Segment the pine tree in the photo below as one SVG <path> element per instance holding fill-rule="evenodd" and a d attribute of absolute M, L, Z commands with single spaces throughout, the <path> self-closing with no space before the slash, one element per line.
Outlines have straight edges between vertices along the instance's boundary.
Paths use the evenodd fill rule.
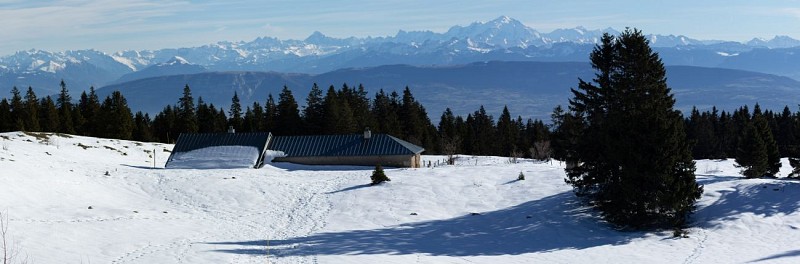
<path fill-rule="evenodd" d="M 62 79 L 60 83 L 61 90 L 58 98 L 57 99 L 57 104 L 59 117 L 58 119 L 59 121 L 58 132 L 63 133 L 71 134 L 75 134 L 75 129 L 73 123 L 73 116 L 72 118 L 73 106 L 71 100 L 72 100 L 65 83 Z"/>
<path fill-rule="evenodd" d="M 125 98 L 119 91 L 114 91 L 101 103 L 99 118 L 101 126 L 99 135 L 102 137 L 120 139 L 131 139 L 134 128 L 133 116 Z"/>
<path fill-rule="evenodd" d="M 792 166 L 793 170 L 789 175 L 789 177 L 794 178 L 800 178 L 800 146 L 795 145 L 794 147 L 790 149 L 789 160 L 790 165 Z M 791 129 L 794 131 L 795 139 L 794 137 L 795 142 L 800 142 L 800 111 L 793 116 L 792 121 L 793 125 Z"/>
<path fill-rule="evenodd" d="M 253 102 L 252 109 L 252 111 L 253 121 L 251 125 L 253 128 L 253 132 L 262 132 L 267 131 L 267 129 L 264 122 L 265 118 L 265 114 L 264 109 L 258 102 Z"/>
<path fill-rule="evenodd" d="M 589 197 L 605 218 L 610 222 L 620 226 L 641 228 L 666 225 L 684 227 L 687 215 L 692 211 L 694 203 L 701 195 L 703 189 L 695 182 L 695 166 L 685 134 L 683 117 L 674 107 L 675 101 L 666 82 L 666 71 L 658 55 L 652 51 L 646 38 L 640 31 L 628 29 L 615 38 L 606 33 L 590 55 L 592 67 L 597 71 L 593 83 L 579 81 L 578 89 L 573 91 L 574 96 L 570 101 L 570 108 L 587 126 L 581 135 L 574 150 L 580 163 L 567 171 L 569 183 L 575 188 L 576 194 Z"/>
<path fill-rule="evenodd" d="M 39 102 L 31 86 L 29 86 L 25 96 L 24 112 L 22 118 L 26 131 L 42 131 L 39 123 L 39 114 L 38 108 Z M 52 129 L 47 132 L 53 132 L 56 130 Z"/>
<path fill-rule="evenodd" d="M 275 130 L 277 135 L 298 135 L 303 127 L 297 103 L 290 89 L 285 85 L 279 95 L 279 100 L 277 106 L 276 125 Z"/>
<path fill-rule="evenodd" d="M 177 130 L 181 133 L 196 133 L 199 129 L 198 120 L 194 103 L 193 97 L 190 88 L 187 83 L 183 89 L 183 93 L 182 97 L 178 100 L 178 104 L 176 108 L 177 114 L 177 118 L 176 122 Z"/>
<path fill-rule="evenodd" d="M 376 185 L 382 183 L 382 182 L 391 181 L 385 173 L 381 165 L 379 163 L 375 168 L 372 175 L 371 176 L 371 185 Z"/>
<path fill-rule="evenodd" d="M 760 106 L 756 104 L 753 111 L 752 122 L 758 133 L 761 141 L 765 148 L 767 159 L 767 167 L 765 175 L 773 177 L 778 173 L 781 166 L 779 151 L 771 129 L 767 119 L 761 111 Z"/>
<path fill-rule="evenodd" d="M 578 164 L 578 157 L 577 148 L 581 135 L 585 133 L 584 131 L 583 116 L 576 116 L 576 113 L 571 111 L 567 112 L 559 105 L 558 105 L 551 116 L 553 125 L 553 133 L 552 135 L 551 146 L 553 150 L 553 158 L 567 162 L 567 169 L 571 169 L 573 165 Z"/>
<path fill-rule="evenodd" d="M 330 86 L 324 98 L 324 107 L 325 121 L 323 125 L 323 131 L 327 134 L 347 134 L 356 132 L 356 125 L 353 119 L 352 111 L 347 103 L 343 101 L 344 99 L 338 94 L 333 86 Z"/>
<path fill-rule="evenodd" d="M 228 118 L 226 117 L 224 109 L 220 108 L 215 116 L 215 120 L 214 124 L 215 132 L 222 132 L 227 131 Z M 215 109 L 212 103 L 210 106 L 211 109 Z"/>
<path fill-rule="evenodd" d="M 518 128 L 513 122 L 509 111 L 506 105 L 503 110 L 498 120 L 496 132 L 497 134 L 496 140 L 499 148 L 497 154 L 504 156 L 514 156 L 512 152 L 521 152 L 516 145 L 518 132 Z"/>
<path fill-rule="evenodd" d="M 737 167 L 742 168 L 741 173 L 744 176 L 748 178 L 756 178 L 764 176 L 768 173 L 769 166 L 767 149 L 761 135 L 761 133 L 758 129 L 752 122 L 748 122 L 743 129 L 740 139 L 738 141 L 737 154 L 735 160 Z"/>
<path fill-rule="evenodd" d="M 162 111 L 157 114 L 153 120 L 152 128 L 154 135 L 153 134 L 154 139 L 160 142 L 167 143 L 173 143 L 177 139 L 178 135 L 175 123 L 177 118 L 177 116 L 171 105 L 166 105 Z"/>
<path fill-rule="evenodd" d="M 71 117 L 72 115 L 72 124 L 74 128 L 74 133 L 78 135 L 85 135 L 83 129 L 85 125 L 86 121 L 77 105 L 73 105 L 72 110 Z"/>
<path fill-rule="evenodd" d="M 98 97 L 93 86 L 92 86 L 88 95 L 83 92 L 79 100 L 78 107 L 82 115 L 86 121 L 82 129 L 84 135 L 93 136 L 97 136 L 102 125 L 99 121 L 100 102 Z"/>
<path fill-rule="evenodd" d="M 493 155 L 497 154 L 494 147 L 495 141 L 495 127 L 493 117 L 487 113 L 483 105 L 481 105 L 480 108 L 467 118 L 466 124 L 470 129 L 470 133 L 468 137 L 469 142 L 464 142 L 471 145 L 471 151 L 467 151 L 476 155 Z"/>
<path fill-rule="evenodd" d="M 785 106 L 777 121 L 778 129 L 779 133 L 776 135 L 776 139 L 781 157 L 788 157 L 793 155 L 796 148 L 798 144 L 796 132 L 794 126 L 795 121 L 795 117 L 788 106 Z"/>
<path fill-rule="evenodd" d="M 201 96 L 198 99 L 196 115 L 197 116 L 198 132 L 201 133 L 205 133 L 218 132 L 214 130 L 214 117 L 216 114 L 216 109 L 210 108 L 203 100 Z"/>
<path fill-rule="evenodd" d="M 267 101 L 265 105 L 264 125 L 267 131 L 275 131 L 276 127 L 278 109 L 277 111 L 277 106 L 271 93 L 270 95 L 269 93 Z"/>
<path fill-rule="evenodd" d="M 398 117 L 399 105 L 396 99 L 397 98 L 396 93 L 392 93 L 396 96 L 388 96 L 381 88 L 373 100 L 371 112 L 372 115 L 375 120 L 380 120 L 380 122 L 376 122 L 375 126 L 370 128 L 376 132 L 400 136 L 402 130 L 399 115 Z"/>
<path fill-rule="evenodd" d="M 306 105 L 303 111 L 303 122 L 306 127 L 306 134 L 323 134 L 322 127 L 324 121 L 325 115 L 325 111 L 323 99 L 321 90 L 315 82 L 306 98 Z"/>
<path fill-rule="evenodd" d="M 3 98 L 0 102 L 0 132 L 6 132 L 13 131 L 13 121 L 11 113 L 11 107 L 7 99 Z"/>
<path fill-rule="evenodd" d="M 54 132 L 58 130 L 60 125 L 59 118 L 59 112 L 57 107 L 55 103 L 50 96 L 46 96 L 48 97 L 42 99 L 39 106 L 39 123 L 42 131 Z"/>
<path fill-rule="evenodd" d="M 233 98 L 232 96 L 232 101 L 229 112 L 230 117 L 228 121 L 228 125 L 233 127 L 234 129 L 239 130 L 242 128 L 243 122 L 242 114 L 242 109 L 239 98 L 237 93 L 235 92 Z"/>
<path fill-rule="evenodd" d="M 351 89 L 349 94 L 347 97 L 347 101 L 349 105 L 352 112 L 354 122 L 357 129 L 361 130 L 368 127 L 374 127 L 374 124 L 372 116 L 370 113 L 370 101 L 367 96 L 367 93 L 363 85 L 359 84 L 358 88 L 355 89 Z"/>
<path fill-rule="evenodd" d="M 402 98 L 402 103 L 399 110 L 401 123 L 404 133 L 402 137 L 406 140 L 417 145 L 422 145 L 424 130 L 424 124 L 421 119 L 420 106 L 410 91 L 409 87 L 405 87 Z"/>
<path fill-rule="evenodd" d="M 691 143 L 693 143 L 692 151 L 694 159 L 706 159 L 713 158 L 716 144 L 716 138 L 714 135 L 714 130 L 712 121 L 708 114 L 704 113 L 701 114 L 694 106 L 687 123 L 687 137 Z"/>
<path fill-rule="evenodd" d="M 253 112 L 250 106 L 247 106 L 243 117 L 243 124 L 242 128 L 240 132 L 254 132 L 256 128 L 256 123 L 254 119 Z"/>
<path fill-rule="evenodd" d="M 148 114 L 144 114 L 139 110 L 135 115 L 133 121 L 134 125 L 134 129 L 132 133 L 132 139 L 136 141 L 148 142 L 153 140 L 151 130 L 151 122 L 150 118 Z"/>
<path fill-rule="evenodd" d="M 16 86 L 14 86 L 11 91 L 12 95 L 10 103 L 12 124 L 12 131 L 24 131 L 25 127 L 23 119 L 23 116 L 25 116 L 25 110 L 24 103 L 20 94 L 20 92 Z"/>

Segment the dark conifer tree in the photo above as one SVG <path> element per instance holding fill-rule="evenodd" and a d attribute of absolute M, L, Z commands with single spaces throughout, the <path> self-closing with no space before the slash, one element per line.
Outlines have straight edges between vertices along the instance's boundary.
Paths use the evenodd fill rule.
<path fill-rule="evenodd" d="M 84 135 L 93 136 L 97 136 L 100 128 L 102 124 L 99 123 L 100 102 L 98 97 L 93 86 L 92 86 L 88 95 L 83 92 L 79 101 L 78 106 L 82 115 L 86 121 L 83 126 L 82 130 Z"/>
<path fill-rule="evenodd" d="M 228 125 L 233 127 L 234 129 L 239 130 L 241 129 L 243 124 L 242 109 L 238 95 L 239 94 L 235 92 L 232 98 L 229 114 L 230 118 L 228 120 Z"/>
<path fill-rule="evenodd" d="M 452 160 L 453 156 L 461 151 L 461 135 L 457 129 L 456 118 L 451 109 L 447 107 L 441 116 L 437 132 L 440 138 L 439 152 L 448 156 L 448 165 L 454 165 L 454 160 Z"/>
<path fill-rule="evenodd" d="M 270 131 L 274 132 L 277 126 L 277 121 L 278 109 L 277 105 L 274 100 L 273 95 L 269 93 L 267 101 L 265 105 L 264 124 L 266 131 Z"/>
<path fill-rule="evenodd" d="M 3 98 L 0 102 L 0 132 L 6 132 L 13 131 L 13 124 L 14 122 L 12 118 L 11 111 L 11 107 L 7 99 Z"/>
<path fill-rule="evenodd" d="M 674 107 L 675 101 L 666 83 L 666 71 L 658 55 L 652 51 L 646 38 L 640 31 L 628 29 L 615 38 L 606 33 L 590 55 L 591 65 L 596 71 L 594 82 L 588 83 L 581 80 L 570 101 L 570 108 L 588 126 L 580 138 L 575 150 L 579 164 L 567 170 L 568 180 L 578 195 L 586 195 L 609 222 L 621 226 L 642 228 L 655 225 L 684 226 L 686 217 L 694 207 L 694 202 L 701 196 L 702 188 L 695 182 L 695 166 L 685 134 L 683 117 Z"/>
<path fill-rule="evenodd" d="M 584 125 L 582 116 L 576 116 L 576 113 L 571 111 L 566 111 L 559 105 L 554 110 L 553 114 L 551 115 L 553 126 L 553 130 L 551 142 L 551 146 L 553 150 L 553 158 L 559 160 L 566 161 L 569 169 L 578 162 L 578 154 L 577 152 L 579 140 L 584 133 Z"/>
<path fill-rule="evenodd" d="M 514 156 L 511 154 L 517 154 L 511 152 L 524 152 L 516 146 L 518 131 L 518 127 L 513 122 L 509 111 L 506 105 L 503 110 L 497 122 L 496 136 L 496 141 L 498 149 L 497 155 L 506 156 Z"/>
<path fill-rule="evenodd" d="M 197 115 L 198 133 L 208 133 L 217 132 L 214 128 L 214 117 L 216 114 L 216 109 L 209 107 L 204 101 L 201 96 L 198 99 L 196 117 Z"/>
<path fill-rule="evenodd" d="M 80 135 L 85 135 L 84 131 L 81 129 L 83 129 L 86 122 L 86 121 L 77 105 L 73 104 L 71 116 L 72 116 L 72 124 L 74 128 L 75 134 Z"/>
<path fill-rule="evenodd" d="M 256 129 L 256 123 L 257 123 L 254 119 L 254 117 L 252 109 L 248 106 L 247 105 L 243 118 L 243 124 L 240 132 L 254 132 Z"/>
<path fill-rule="evenodd" d="M 229 120 L 228 119 L 223 108 L 220 108 L 215 116 L 215 120 L 214 124 L 215 132 L 222 132 L 227 131 L 228 127 Z M 214 109 L 214 105 L 212 103 L 209 108 Z"/>
<path fill-rule="evenodd" d="M 253 102 L 252 109 L 253 122 L 251 125 L 253 128 L 253 132 L 266 132 L 268 131 L 264 122 L 265 118 L 265 114 L 264 109 L 258 102 Z"/>
<path fill-rule="evenodd" d="M 762 137 L 761 133 L 758 129 L 752 122 L 748 122 L 742 129 L 742 133 L 738 142 L 737 152 L 735 160 L 737 167 L 742 168 L 741 173 L 744 176 L 748 178 L 757 178 L 767 175 L 769 167 L 767 149 Z"/>
<path fill-rule="evenodd" d="M 694 106 L 687 122 L 687 137 L 689 141 L 693 145 L 692 150 L 694 160 L 695 159 L 707 159 L 714 158 L 715 147 L 717 144 L 712 121 L 708 113 L 700 113 Z"/>
<path fill-rule="evenodd" d="M 99 115 L 101 127 L 100 137 L 120 139 L 131 139 L 134 128 L 133 117 L 130 109 L 127 104 L 127 101 L 120 91 L 115 91 L 105 99 L 101 105 Z"/>
<path fill-rule="evenodd" d="M 12 130 L 17 131 L 24 131 L 25 129 L 23 118 L 25 115 L 25 108 L 24 103 L 20 94 L 20 92 L 16 86 L 14 86 L 11 91 L 12 95 L 10 103 L 11 109 L 11 118 L 13 123 L 12 126 Z"/>
<path fill-rule="evenodd" d="M 39 123 L 39 115 L 38 110 L 39 102 L 31 86 L 29 86 L 25 96 L 25 101 L 22 119 L 23 117 L 24 126 L 26 131 L 42 131 Z M 49 130 L 54 132 L 56 130 Z"/>
<path fill-rule="evenodd" d="M 144 114 L 138 110 L 133 119 L 134 129 L 132 133 L 132 139 L 136 141 L 147 142 L 152 141 L 153 139 L 151 131 L 152 127 L 151 126 L 151 122 L 150 118 L 148 114 Z"/>
<path fill-rule="evenodd" d="M 401 124 L 404 134 L 403 132 L 402 138 L 410 142 L 422 146 L 424 130 L 424 124 L 421 122 L 419 109 L 419 105 L 413 96 L 408 86 L 403 91 L 402 103 L 399 110 Z"/>
<path fill-rule="evenodd" d="M 324 98 L 325 120 L 323 124 L 323 131 L 328 134 L 347 134 L 357 132 L 356 125 L 353 119 L 352 111 L 344 98 L 340 98 L 340 93 L 338 93 L 333 86 L 330 86 Z"/>
<path fill-rule="evenodd" d="M 717 132 L 717 140 L 719 143 L 719 148 L 723 154 L 721 158 L 736 157 L 736 148 L 738 137 L 738 133 L 739 129 L 736 128 L 736 124 L 734 121 L 732 113 L 724 111 L 720 115 L 719 124 Z"/>
<path fill-rule="evenodd" d="M 285 85 L 279 95 L 279 100 L 277 105 L 277 109 L 275 133 L 279 135 L 298 135 L 303 127 L 297 103 L 290 89 Z"/>
<path fill-rule="evenodd" d="M 480 109 L 467 116 L 466 123 L 469 130 L 465 138 L 464 146 L 467 153 L 471 153 L 474 155 L 494 155 L 496 154 L 494 146 L 495 142 L 495 128 L 493 116 L 487 114 L 485 109 L 481 104 Z"/>
<path fill-rule="evenodd" d="M 451 138 L 456 135 L 455 122 L 455 116 L 449 106 L 441 115 L 439 124 L 438 128 L 438 132 L 442 137 Z"/>
<path fill-rule="evenodd" d="M 75 134 L 75 130 L 73 122 L 74 121 L 72 116 L 73 108 L 72 99 L 69 93 L 65 83 L 62 79 L 60 85 L 61 90 L 59 95 L 57 99 L 58 117 L 59 124 L 57 132 L 71 134 Z"/>
<path fill-rule="evenodd" d="M 780 115 L 777 119 L 778 132 L 776 136 L 776 139 L 781 157 L 789 157 L 794 155 L 798 144 L 796 132 L 794 127 L 795 125 L 795 120 L 796 116 L 794 116 L 788 106 L 785 106 L 783 110 Z"/>
<path fill-rule="evenodd" d="M 59 112 L 57 107 L 55 103 L 49 95 L 47 97 L 40 100 L 39 111 L 38 124 L 40 125 L 41 131 L 52 132 L 56 132 L 59 128 L 60 123 L 59 120 Z"/>
<path fill-rule="evenodd" d="M 373 100 L 371 112 L 372 116 L 377 121 L 371 129 L 379 133 L 384 133 L 392 135 L 400 136 L 402 131 L 401 126 L 400 119 L 398 115 L 399 107 L 399 103 L 395 100 L 397 96 L 391 97 L 388 95 L 381 88 Z"/>
<path fill-rule="evenodd" d="M 370 102 L 368 98 L 368 94 L 363 86 L 364 85 L 359 84 L 358 88 L 352 89 L 347 97 L 347 101 L 351 109 L 356 129 L 362 130 L 367 127 L 374 127 L 373 119 L 370 113 Z"/>
<path fill-rule="evenodd" d="M 774 177 L 778 173 L 781 166 L 779 151 L 768 122 L 767 117 L 762 112 L 760 107 L 757 103 L 754 107 L 752 119 L 752 123 L 758 132 L 761 141 L 765 148 L 767 157 L 767 167 L 765 175 Z"/>
<path fill-rule="evenodd" d="M 793 170 L 789 175 L 789 177 L 794 178 L 800 178 L 800 146 L 796 145 L 790 149 L 789 162 L 793 169 Z M 800 142 L 800 111 L 794 115 L 793 120 L 793 129 L 795 137 L 795 142 Z"/>
<path fill-rule="evenodd" d="M 171 105 L 167 105 L 162 111 L 157 114 L 153 120 L 152 130 L 154 139 L 160 142 L 169 143 L 174 143 L 177 138 L 179 133 L 176 127 L 176 122 L 177 116 L 176 112 Z"/>
<path fill-rule="evenodd" d="M 322 126 L 324 122 L 325 112 L 324 103 L 321 90 L 315 82 L 306 98 L 306 105 L 303 111 L 303 120 L 306 127 L 304 134 L 323 134 Z"/>
<path fill-rule="evenodd" d="M 187 83 L 183 89 L 183 93 L 182 97 L 178 100 L 178 104 L 176 108 L 177 116 L 176 123 L 177 129 L 179 133 L 194 133 L 198 132 L 199 128 L 197 115 L 193 97 L 190 88 Z"/>

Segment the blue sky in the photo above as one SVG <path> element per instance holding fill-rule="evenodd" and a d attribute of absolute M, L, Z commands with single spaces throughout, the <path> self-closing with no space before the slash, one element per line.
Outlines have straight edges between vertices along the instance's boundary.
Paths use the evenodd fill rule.
<path fill-rule="evenodd" d="M 443 32 L 453 25 L 466 25 L 478 21 L 489 21 L 505 14 L 541 32 L 548 32 L 554 29 L 582 26 L 590 29 L 636 27 L 648 34 L 682 34 L 694 38 L 745 41 L 755 37 L 770 38 L 776 35 L 787 35 L 800 40 L 800 0 L 762 1 L 721 0 L 667 1 L 616 0 L 596 1 L 589 0 L 569 1 L 510 0 L 460 1 L 387 0 L 381 1 L 355 0 L 329 1 L 286 0 L 172 1 L 138 0 L 121 1 L 78 0 L 50 1 L 0 0 L 0 56 L 31 48 L 55 51 L 92 48 L 107 52 L 134 49 L 138 50 L 196 46 L 222 41 L 249 41 L 261 36 L 270 36 L 282 39 L 303 39 L 316 30 L 333 37 L 394 35 L 398 30 L 429 30 Z"/>

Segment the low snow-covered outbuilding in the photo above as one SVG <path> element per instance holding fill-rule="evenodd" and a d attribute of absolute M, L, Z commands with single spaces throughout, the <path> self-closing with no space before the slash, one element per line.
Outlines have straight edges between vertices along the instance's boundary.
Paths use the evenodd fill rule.
<path fill-rule="evenodd" d="M 286 156 L 273 158 L 274 162 L 287 162 L 310 165 L 349 165 L 372 166 L 379 164 L 392 167 L 409 167 L 416 168 L 420 167 L 420 154 L 424 151 L 422 147 L 386 134 L 378 134 L 372 135 L 368 129 L 364 134 L 334 135 L 277 136 L 271 140 L 268 149 L 282 152 Z"/>
<path fill-rule="evenodd" d="M 218 168 L 260 168 L 263 164 L 267 147 L 272 137 L 271 133 L 234 133 L 182 133 L 179 137 L 166 163 L 165 168 L 172 168 L 211 169 Z"/>

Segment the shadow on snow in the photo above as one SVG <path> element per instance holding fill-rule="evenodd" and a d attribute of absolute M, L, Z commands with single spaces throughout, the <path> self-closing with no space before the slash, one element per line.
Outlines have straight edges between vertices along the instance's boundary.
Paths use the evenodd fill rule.
<path fill-rule="evenodd" d="M 645 232 L 622 232 L 615 230 L 590 209 L 582 205 L 572 192 L 565 192 L 559 194 L 528 202 L 505 209 L 473 215 L 470 214 L 449 219 L 418 222 L 370 230 L 354 230 L 312 234 L 308 236 L 269 241 L 270 254 L 278 257 L 324 255 L 357 255 L 380 254 L 400 255 L 409 254 L 423 254 L 453 256 L 481 256 L 514 255 L 529 253 L 554 251 L 566 249 L 581 249 L 607 245 L 617 245 L 626 244 L 634 239 L 644 237 Z M 237 254 L 266 254 L 267 240 L 212 242 L 207 244 L 239 246 L 239 248 L 214 250 L 218 252 Z"/>
<path fill-rule="evenodd" d="M 732 189 L 726 189 L 718 191 L 720 195 L 719 199 L 713 203 L 707 206 L 698 209 L 693 217 L 698 225 L 702 227 L 712 227 L 720 224 L 727 220 L 737 219 L 739 215 L 746 213 L 750 213 L 764 217 L 768 217 L 780 214 L 788 215 L 796 212 L 800 209 L 800 192 L 800 182 L 792 181 L 777 181 L 759 184 L 749 184 L 745 181 L 741 182 Z"/>
<path fill-rule="evenodd" d="M 793 250 L 778 254 L 777 254 L 759 259 L 751 261 L 750 260 L 751 263 L 755 262 L 770 261 L 782 258 L 795 257 L 800 256 L 800 250 Z"/>

